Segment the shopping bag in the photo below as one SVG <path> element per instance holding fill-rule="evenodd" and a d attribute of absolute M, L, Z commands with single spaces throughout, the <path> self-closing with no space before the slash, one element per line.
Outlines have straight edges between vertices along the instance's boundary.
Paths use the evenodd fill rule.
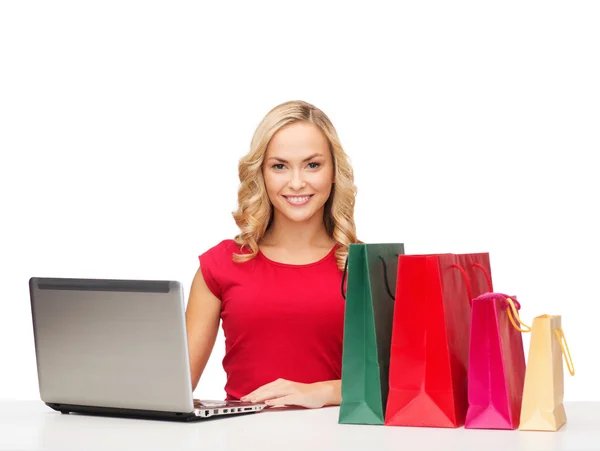
<path fill-rule="evenodd" d="M 467 373 L 471 310 L 470 299 L 486 292 L 493 291 L 488 253 L 473 254 L 401 255 L 399 259 L 390 363 L 390 389 L 385 420 L 385 425 L 408 426 L 457 427 L 464 424 L 467 408 Z"/>
<path fill-rule="evenodd" d="M 343 344 L 341 389 L 342 395 L 339 416 L 339 424 L 383 424 L 388 388 L 389 359 L 398 255 L 404 253 L 404 244 L 364 244 L 350 244 L 347 262 L 347 281 Z M 342 285 L 342 293 L 344 296 L 344 279 Z"/>
<path fill-rule="evenodd" d="M 469 404 L 465 424 L 466 429 L 516 429 L 519 424 L 525 372 L 525 360 L 523 342 L 521 332 L 528 332 L 529 328 L 521 323 L 518 314 L 521 305 L 515 298 L 499 293 L 487 293 L 474 299 L 472 305 L 468 374 L 468 400 Z M 526 327 L 523 330 L 517 322 Z"/>
<path fill-rule="evenodd" d="M 564 383 L 562 358 L 564 357 L 569 373 L 573 376 L 575 372 L 571 356 L 561 324 L 561 315 L 543 315 L 535 318 L 531 328 L 531 338 L 526 368 L 519 430 L 557 431 L 565 424 L 567 419 L 563 403 L 564 391 Z"/>

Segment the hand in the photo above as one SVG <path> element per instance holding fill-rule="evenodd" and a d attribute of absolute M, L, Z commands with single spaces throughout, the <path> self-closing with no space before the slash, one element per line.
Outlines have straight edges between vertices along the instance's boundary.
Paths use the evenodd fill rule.
<path fill-rule="evenodd" d="M 336 388 L 339 388 L 339 381 L 320 382 L 311 384 L 307 384 L 295 382 L 283 379 L 279 379 L 268 384 L 264 385 L 251 393 L 241 398 L 242 402 L 263 402 L 269 406 L 281 406 L 288 405 L 299 406 L 309 408 L 320 408 L 331 403 L 336 399 L 335 392 Z"/>

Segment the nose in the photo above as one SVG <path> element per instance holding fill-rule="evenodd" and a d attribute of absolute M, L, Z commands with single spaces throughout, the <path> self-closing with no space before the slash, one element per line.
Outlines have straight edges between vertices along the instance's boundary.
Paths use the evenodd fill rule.
<path fill-rule="evenodd" d="M 299 190 L 305 187 L 307 185 L 306 184 L 302 178 L 302 173 L 298 170 L 293 170 L 295 171 L 291 171 L 292 175 L 288 185 L 292 190 Z"/>

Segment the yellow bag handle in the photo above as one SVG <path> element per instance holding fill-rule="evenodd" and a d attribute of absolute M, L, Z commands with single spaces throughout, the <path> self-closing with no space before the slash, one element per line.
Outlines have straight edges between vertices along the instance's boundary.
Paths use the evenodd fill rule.
<path fill-rule="evenodd" d="M 554 330 L 555 334 L 558 338 L 561 349 L 563 355 L 569 372 L 571 376 L 574 376 L 575 372 L 574 366 L 568 345 L 562 328 L 558 328 Z M 564 341 L 564 346 L 563 344 Z"/>
<path fill-rule="evenodd" d="M 513 301 L 509 296 L 507 299 L 506 299 L 509 305 L 507 308 L 507 311 L 509 319 L 514 328 L 521 332 L 528 333 L 526 332 L 531 332 L 531 327 L 522 322 L 518 314 L 517 310 Z M 523 328 L 519 327 L 514 319 L 515 317 L 518 322 Z"/>
<path fill-rule="evenodd" d="M 558 328 L 553 331 L 558 338 L 562 353 L 569 372 L 571 376 L 574 376 L 575 372 L 573 361 L 570 352 L 563 329 L 562 328 Z M 507 309 L 508 316 L 511 323 L 519 332 L 531 332 L 531 327 L 522 322 L 519 316 L 513 300 L 510 298 L 505 299 L 509 305 Z M 513 318 L 515 318 L 523 328 L 519 327 Z"/>

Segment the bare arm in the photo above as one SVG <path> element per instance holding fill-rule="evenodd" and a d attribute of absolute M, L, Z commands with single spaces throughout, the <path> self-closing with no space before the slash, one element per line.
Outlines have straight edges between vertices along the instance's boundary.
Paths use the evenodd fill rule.
<path fill-rule="evenodd" d="M 194 277 L 190 291 L 189 299 L 186 311 L 186 318 L 187 336 L 191 371 L 192 389 L 194 391 L 196 387 L 208 361 L 215 343 L 220 323 L 220 316 L 221 302 L 210 290 L 206 284 L 199 267 Z"/>

